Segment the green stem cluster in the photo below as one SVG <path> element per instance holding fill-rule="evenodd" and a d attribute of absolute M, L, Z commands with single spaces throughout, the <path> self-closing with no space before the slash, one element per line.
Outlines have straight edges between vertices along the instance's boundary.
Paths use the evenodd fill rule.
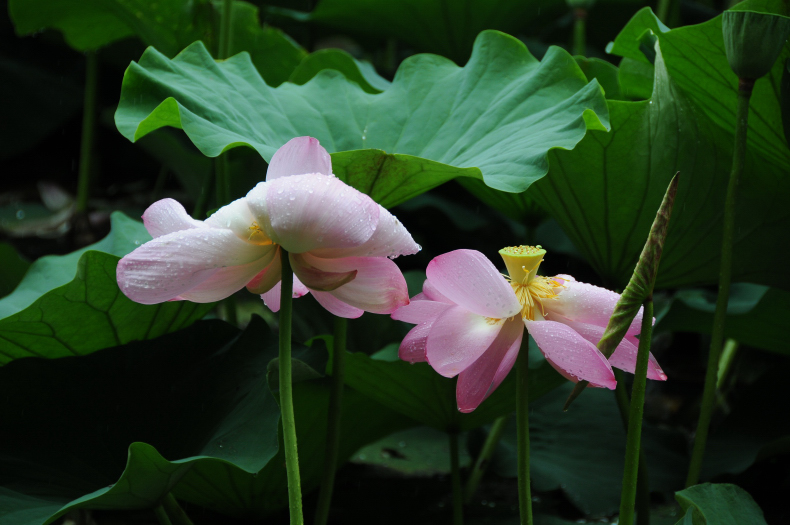
<path fill-rule="evenodd" d="M 503 434 L 509 415 L 498 417 L 494 422 L 471 471 L 464 490 L 464 503 L 470 504 L 485 471 Z"/>
<path fill-rule="evenodd" d="M 619 522 L 622 525 L 632 525 L 634 521 L 634 514 L 639 470 L 642 421 L 649 355 L 652 333 L 653 307 L 652 297 L 648 297 L 644 304 L 644 309 L 633 385 L 628 420 L 628 429 L 625 460 L 621 498 Z"/>
<path fill-rule="evenodd" d="M 329 514 L 336 472 L 341 431 L 341 417 L 344 376 L 345 349 L 346 345 L 348 320 L 344 318 L 335 316 L 334 321 L 334 329 L 332 363 L 332 372 L 326 440 L 323 477 L 320 488 L 315 517 L 315 525 L 323 525 L 327 523 Z"/>
<path fill-rule="evenodd" d="M 291 525 L 304 525 L 302 503 L 294 410 L 293 403 L 292 378 L 291 345 L 293 278 L 288 252 L 281 248 L 282 276 L 279 321 L 279 389 L 282 427 L 283 431 L 284 451 L 286 464 L 290 519 Z"/>
<path fill-rule="evenodd" d="M 516 393 L 517 441 L 517 456 L 518 488 L 520 515 L 520 521 L 522 525 L 532 525 L 533 521 L 532 514 L 532 504 L 530 484 L 530 457 L 529 434 L 529 422 L 528 418 L 529 406 L 528 376 L 529 370 L 528 352 L 529 346 L 529 336 L 525 330 L 516 363 L 517 380 Z"/>
<path fill-rule="evenodd" d="M 709 426 L 715 402 L 716 385 L 720 356 L 724 340 L 724 331 L 731 280 L 735 205 L 737 185 L 744 166 L 748 125 L 749 103 L 754 82 L 740 78 L 736 112 L 735 138 L 732 169 L 725 199 L 719 288 L 713 324 L 709 355 L 704 386 L 702 402 L 688 474 L 685 487 L 696 485 L 699 479 L 708 433 Z"/>

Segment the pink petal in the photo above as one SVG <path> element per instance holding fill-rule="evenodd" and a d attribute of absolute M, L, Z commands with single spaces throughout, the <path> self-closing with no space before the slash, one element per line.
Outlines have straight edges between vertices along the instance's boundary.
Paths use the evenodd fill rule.
<path fill-rule="evenodd" d="M 630 336 L 626 336 L 621 342 L 609 358 L 610 365 L 628 372 L 634 373 L 636 362 L 638 340 Z M 596 345 L 603 335 L 605 328 L 590 324 L 574 322 L 569 320 L 552 316 L 552 320 L 562 323 L 570 327 L 587 340 Z M 666 380 L 667 376 L 660 367 L 651 352 L 649 355 L 647 378 L 657 380 Z M 636 341 L 636 346 L 631 340 Z"/>
<path fill-rule="evenodd" d="M 458 407 L 461 412 L 468 413 L 475 409 L 496 389 L 512 367 L 515 361 L 522 340 L 524 329 L 522 322 L 517 319 L 505 323 L 498 335 L 489 348 L 471 365 L 459 374 L 457 383 L 456 394 Z M 494 381 L 499 376 L 499 382 Z"/>
<path fill-rule="evenodd" d="M 178 297 L 208 280 L 221 269 L 230 267 L 219 280 L 227 285 L 223 292 L 227 296 L 237 291 L 236 281 L 226 280 L 231 273 L 238 272 L 240 279 L 252 272 L 253 261 L 261 261 L 259 271 L 264 267 L 263 260 L 269 254 L 271 247 L 245 243 L 230 231 L 211 228 L 194 228 L 163 235 L 143 245 L 119 261 L 116 273 L 120 289 L 132 300 L 144 304 L 155 304 Z"/>
<path fill-rule="evenodd" d="M 571 276 L 561 276 L 564 281 L 564 285 L 556 299 L 543 302 L 545 309 L 571 320 L 606 327 L 620 295 L 609 290 L 586 283 L 575 281 Z M 632 336 L 641 332 L 642 307 L 631 324 L 627 333 Z"/>
<path fill-rule="evenodd" d="M 312 291 L 312 294 L 318 303 L 335 316 L 351 319 L 358 318 L 363 315 L 364 310 L 352 306 L 336 298 L 329 292 Z"/>
<path fill-rule="evenodd" d="M 373 235 L 364 243 L 356 247 L 342 248 L 324 248 L 311 251 L 316 256 L 327 258 L 337 258 L 353 256 L 364 257 L 384 256 L 391 258 L 414 254 L 420 251 L 421 247 L 415 243 L 411 235 L 395 216 L 379 205 L 379 220 Z"/>
<path fill-rule="evenodd" d="M 215 302 L 227 297 L 229 290 L 237 291 L 241 289 L 260 272 L 260 268 L 272 263 L 272 255 L 268 254 L 263 257 L 246 265 L 222 268 L 218 269 L 206 280 L 186 292 L 181 293 L 178 298 L 198 303 Z M 273 246 L 270 252 L 276 252 Z"/>
<path fill-rule="evenodd" d="M 278 312 L 280 308 L 281 290 L 281 282 L 279 282 L 267 292 L 260 295 L 261 297 L 267 307 L 273 312 Z M 292 298 L 298 298 L 303 296 L 310 292 L 298 279 L 294 274 L 293 279 L 293 289 Z"/>
<path fill-rule="evenodd" d="M 423 362 L 427 361 L 426 354 L 426 346 L 428 335 L 434 322 L 430 321 L 425 323 L 417 325 L 408 333 L 399 346 L 399 358 L 410 363 Z"/>
<path fill-rule="evenodd" d="M 450 306 L 449 304 L 435 301 L 425 300 L 416 300 L 416 296 L 406 305 L 402 306 L 392 313 L 391 317 L 396 320 L 417 324 L 423 323 L 436 318 Z"/>
<path fill-rule="evenodd" d="M 367 196 L 333 177 L 317 174 L 307 174 L 279 178 L 272 181 L 259 184 L 247 194 L 247 202 L 250 209 L 270 238 L 290 253 L 301 253 L 321 249 L 337 249 L 358 247 L 368 241 L 374 233 L 378 223 L 380 206 Z"/>
<path fill-rule="evenodd" d="M 567 374 L 577 381 L 583 380 L 612 389 L 617 385 L 609 363 L 596 347 L 568 326 L 554 321 L 525 321 L 528 331 L 533 337 L 549 363 L 561 373 Z"/>
<path fill-rule="evenodd" d="M 211 227 L 223 229 L 230 229 L 242 240 L 256 244 L 271 244 L 271 241 L 248 206 L 247 197 L 238 199 L 219 209 L 206 220 L 205 224 Z"/>
<path fill-rule="evenodd" d="M 280 249 L 277 245 L 272 245 L 275 247 L 271 262 L 265 266 L 265 268 L 248 281 L 246 287 L 251 293 L 264 294 L 280 283 L 282 276 L 282 268 L 281 259 L 282 253 Z"/>
<path fill-rule="evenodd" d="M 310 254 L 304 254 L 297 256 L 318 270 L 335 273 L 356 272 L 356 277 L 351 281 L 335 289 L 328 292 L 337 299 L 349 305 L 369 312 L 381 314 L 390 314 L 400 307 L 409 303 L 407 286 L 404 277 L 394 262 L 384 257 L 352 257 L 337 259 L 324 259 L 315 257 Z"/>
<path fill-rule="evenodd" d="M 315 258 L 309 257 L 308 254 L 290 254 L 289 256 L 293 271 L 308 288 L 315 291 L 331 291 L 354 280 L 357 275 L 357 270 L 353 269 L 345 271 L 328 271 L 314 266 Z"/>
<path fill-rule="evenodd" d="M 430 281 L 426 279 L 423 285 L 423 292 L 428 299 L 454 305 L 455 303 L 440 293 L 436 288 Z"/>
<path fill-rule="evenodd" d="M 173 199 L 167 198 L 156 202 L 147 208 L 142 217 L 144 225 L 153 238 L 183 230 L 206 227 L 203 222 L 196 220 L 189 216 L 183 206 Z"/>
<path fill-rule="evenodd" d="M 431 366 L 440 374 L 446 377 L 452 377 L 460 373 L 476 361 L 494 341 L 506 322 L 502 321 L 492 321 L 458 306 L 454 306 L 449 308 L 436 319 L 428 336 L 426 357 Z"/>
<path fill-rule="evenodd" d="M 317 139 L 307 136 L 292 138 L 276 151 L 271 160 L 267 171 L 266 180 L 270 181 L 281 177 L 314 173 L 332 176 L 332 169 L 331 158 L 327 151 L 320 145 Z"/>
<path fill-rule="evenodd" d="M 436 257 L 429 264 L 426 271 L 428 279 L 437 291 L 454 303 L 480 316 L 498 319 L 510 318 L 520 312 L 521 307 L 512 288 L 489 260 L 480 252 L 472 250 L 457 250 Z"/>

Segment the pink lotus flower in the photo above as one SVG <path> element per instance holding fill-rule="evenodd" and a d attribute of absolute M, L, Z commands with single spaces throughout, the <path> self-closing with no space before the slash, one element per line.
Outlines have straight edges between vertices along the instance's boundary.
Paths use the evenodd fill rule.
<path fill-rule="evenodd" d="M 537 276 L 537 269 L 545 253 L 540 247 L 512 247 L 500 251 L 511 275 L 506 279 L 485 256 L 474 250 L 458 250 L 438 256 L 429 263 L 422 292 L 391 315 L 394 319 L 416 324 L 400 345 L 399 358 L 411 362 L 427 361 L 437 372 L 446 377 L 457 376 L 457 401 L 460 412 L 471 412 L 499 386 L 515 363 L 526 326 L 549 363 L 561 374 L 572 381 L 587 380 L 594 386 L 613 389 L 617 384 L 611 366 L 633 373 L 635 365 L 642 310 L 634 320 L 625 337 L 608 361 L 595 346 L 601 336 L 619 298 L 618 294 L 589 284 L 578 282 L 566 274 L 550 278 Z M 648 371 L 648 378 L 665 380 L 666 376 L 651 354 Z"/>
<path fill-rule="evenodd" d="M 260 183 L 245 196 L 221 208 L 205 221 L 193 220 L 178 202 L 165 198 L 150 206 L 143 215 L 144 224 L 154 239 L 122 258 L 117 267 L 117 279 L 122 292 L 136 302 L 147 304 L 186 299 L 195 302 L 213 302 L 224 298 L 246 286 L 251 292 L 261 294 L 267 306 L 276 312 L 280 307 L 281 248 L 287 250 L 294 273 L 294 298 L 310 292 L 320 304 L 336 316 L 358 318 L 363 312 L 390 313 L 408 302 L 407 286 L 401 272 L 390 259 L 402 255 L 416 253 L 420 248 L 396 218 L 366 195 L 347 185 L 332 175 L 330 156 L 313 137 L 300 137 L 291 140 L 274 154 L 268 169 L 266 182 Z"/>

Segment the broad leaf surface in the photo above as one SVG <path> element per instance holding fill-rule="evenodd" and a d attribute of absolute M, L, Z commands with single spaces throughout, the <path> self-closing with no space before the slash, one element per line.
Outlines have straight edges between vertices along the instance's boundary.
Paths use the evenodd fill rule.
<path fill-rule="evenodd" d="M 783 354 L 790 355 L 790 347 L 787 343 L 786 319 L 790 316 L 790 292 L 753 284 L 736 283 L 731 287 L 724 337 L 736 339 L 739 343 Z M 657 331 L 675 332 L 680 331 L 711 334 L 717 293 L 706 290 L 693 289 L 677 292 L 669 309 L 656 326 Z"/>
<path fill-rule="evenodd" d="M 463 414 L 458 411 L 455 394 L 456 379 L 440 376 L 426 363 L 411 364 L 397 359 L 397 348 L 391 347 L 372 357 L 359 353 L 347 354 L 346 359 L 345 384 L 384 405 L 425 425 L 444 431 L 467 430 L 492 421 L 498 417 L 512 412 L 515 408 L 515 373 L 511 372 L 495 392 L 472 413 Z M 530 399 L 537 399 L 566 381 L 546 361 L 540 361 L 529 371 Z M 532 353 L 540 353 L 535 347 Z"/>
<path fill-rule="evenodd" d="M 8 295 L 19 283 L 23 278 L 30 266 L 30 263 L 23 259 L 13 246 L 4 242 L 0 244 L 0 267 L 4 268 L 0 276 L 0 297 Z"/>
<path fill-rule="evenodd" d="M 72 281 L 77 271 L 79 261 L 83 254 L 91 250 L 103 252 L 120 257 L 124 256 L 151 238 L 142 223 L 131 219 L 120 212 L 114 212 L 111 217 L 112 229 L 105 239 L 69 254 L 61 256 L 44 256 L 35 261 L 28 270 L 23 279 L 12 293 L 0 300 L 0 320 L 24 309 L 46 293 Z"/>
<path fill-rule="evenodd" d="M 376 94 L 387 89 L 392 84 L 376 73 L 374 68 L 369 64 L 358 61 L 346 52 L 339 49 L 322 49 L 312 53 L 303 59 L 293 72 L 288 80 L 292 83 L 302 85 L 308 82 L 322 70 L 329 69 L 340 71 L 347 79 L 356 83 L 367 93 Z"/>
<path fill-rule="evenodd" d="M 551 392 L 530 406 L 530 454 L 531 474 L 534 490 L 545 491 L 562 489 L 576 506 L 588 516 L 598 516 L 616 513 L 619 507 L 626 435 L 613 393 L 603 389 L 591 389 L 577 399 L 566 413 L 562 408 L 573 386 L 568 384 Z M 660 491 L 671 490 L 682 485 L 687 462 L 684 436 L 677 432 L 646 425 L 643 432 L 643 445 L 649 468 L 651 490 Z M 511 417 L 496 453 L 492 459 L 492 468 L 502 476 L 517 477 L 516 429 L 515 418 Z"/>
<path fill-rule="evenodd" d="M 572 151 L 550 152 L 551 173 L 530 189 L 531 194 L 555 218 L 611 288 L 623 287 L 631 274 L 669 180 L 679 170 L 680 183 L 656 284 L 657 288 L 716 283 L 718 279 L 724 197 L 732 159 L 733 127 L 737 80 L 727 66 L 721 34 L 721 18 L 706 23 L 660 33 L 655 48 L 655 81 L 651 100 L 638 102 L 609 101 L 612 129 L 608 134 L 593 131 Z M 790 289 L 790 275 L 775 271 L 777 261 L 784 259 L 786 248 L 775 240 L 783 237 L 790 226 L 790 151 L 783 142 L 777 93 L 784 58 L 780 58 L 770 76 L 757 81 L 752 101 L 746 167 L 737 192 L 733 279 Z M 623 34 L 640 34 L 637 28 L 628 26 Z M 639 53 L 638 42 L 632 46 L 631 53 Z M 635 24 L 646 17 L 635 17 Z"/>
<path fill-rule="evenodd" d="M 201 40 L 211 49 L 217 51 L 222 2 L 171 0 L 159 0 L 155 2 L 144 0 L 10 0 L 9 11 L 18 34 L 23 35 L 34 33 L 46 28 L 60 29 L 69 45 L 79 51 L 98 49 L 121 39 L 136 36 L 145 43 L 172 57 L 194 41 Z M 306 52 L 279 30 L 268 26 L 261 26 L 257 7 L 247 2 L 233 1 L 233 9 L 231 54 L 248 50 L 256 67 L 268 84 L 277 85 L 287 80 Z"/>
<path fill-rule="evenodd" d="M 213 307 L 213 303 L 199 304 L 186 301 L 167 302 L 155 305 L 141 305 L 127 298 L 119 289 L 116 280 L 116 268 L 119 258 L 113 255 L 89 250 L 79 260 L 76 276 L 72 282 L 47 292 L 22 311 L 0 320 L 0 365 L 22 357 L 54 358 L 88 354 L 104 348 L 126 344 L 132 341 L 150 339 L 182 329 L 203 317 Z"/>
<path fill-rule="evenodd" d="M 762 525 L 766 524 L 762 511 L 752 497 L 744 489 L 732 484 L 716 484 L 706 483 L 690 487 L 674 494 L 686 514 L 677 525 L 737 525 L 749 523 L 751 525 Z"/>
<path fill-rule="evenodd" d="M 0 369 L 0 395 L 7 401 L 1 406 L 0 432 L 4 437 L 0 482 L 9 489 L 0 494 L 0 522 L 14 517 L 17 525 L 40 525 L 45 512 L 50 512 L 46 524 L 73 508 L 134 509 L 151 508 L 195 467 L 207 465 L 228 466 L 251 473 L 258 472 L 277 452 L 278 405 L 265 383 L 266 363 L 277 354 L 277 341 L 259 319 L 242 334 L 221 321 L 201 322 L 185 330 L 150 341 L 133 343 L 83 356 L 56 360 L 34 359 L 18 360 Z M 52 509 L 64 501 L 71 501 L 52 514 Z"/>
<path fill-rule="evenodd" d="M 302 87 L 288 84 L 273 88 L 263 83 L 246 55 L 238 55 L 220 63 L 214 61 L 201 43 L 194 44 L 172 60 L 151 48 L 126 71 L 116 118 L 119 131 L 133 141 L 163 126 L 181 127 L 206 156 L 216 156 L 233 146 L 248 145 L 257 151 L 268 161 L 279 146 L 296 136 L 312 135 L 333 155 L 333 167 L 337 176 L 373 195 L 385 206 L 391 206 L 458 176 L 482 177 L 489 186 L 508 191 L 522 191 L 547 172 L 547 152 L 553 148 L 573 148 L 589 128 L 607 129 L 609 116 L 599 84 L 587 81 L 570 54 L 552 47 L 541 63 L 531 56 L 522 43 L 506 35 L 488 30 L 477 38 L 474 55 L 463 69 L 436 55 L 417 55 L 404 61 L 390 88 L 380 94 L 370 95 L 336 71 L 323 71 Z"/>

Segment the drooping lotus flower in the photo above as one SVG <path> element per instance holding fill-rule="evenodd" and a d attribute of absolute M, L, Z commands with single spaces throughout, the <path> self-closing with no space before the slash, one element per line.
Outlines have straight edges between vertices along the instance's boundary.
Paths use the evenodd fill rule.
<path fill-rule="evenodd" d="M 504 277 L 482 253 L 471 250 L 458 250 L 438 256 L 429 263 L 422 292 L 391 315 L 394 319 L 417 324 L 402 341 L 399 352 L 401 359 L 411 362 L 426 361 L 440 374 L 447 377 L 458 375 L 456 396 L 459 410 L 470 413 L 499 386 L 515 363 L 526 326 L 549 363 L 564 376 L 572 381 L 587 380 L 594 386 L 613 389 L 617 384 L 611 366 L 633 373 L 635 364 L 642 312 L 634 319 L 625 337 L 608 361 L 595 346 L 603 333 L 619 296 L 614 292 L 575 280 L 567 274 L 549 278 L 536 275 L 545 252 L 539 247 L 508 247 L 500 251 L 508 268 L 509 278 Z M 648 369 L 648 378 L 665 380 L 666 376 L 651 354 Z"/>
<path fill-rule="evenodd" d="M 205 221 L 193 220 L 178 202 L 165 198 L 150 206 L 143 215 L 144 224 L 154 239 L 122 258 L 117 267 L 117 279 L 122 292 L 136 302 L 147 304 L 186 299 L 195 302 L 213 302 L 224 298 L 246 286 L 251 292 L 260 294 L 270 309 L 277 311 L 280 305 L 280 283 L 282 276 L 280 249 L 286 249 L 294 274 L 294 298 L 311 292 L 321 305 L 337 316 L 349 318 L 359 317 L 363 312 L 390 313 L 408 302 L 407 286 L 401 272 L 390 258 L 416 253 L 420 248 L 396 218 L 366 195 L 347 185 L 332 175 L 330 156 L 313 137 L 300 137 L 291 140 L 276 152 L 269 165 L 266 182 L 260 183 L 245 196 L 221 208 Z"/>

